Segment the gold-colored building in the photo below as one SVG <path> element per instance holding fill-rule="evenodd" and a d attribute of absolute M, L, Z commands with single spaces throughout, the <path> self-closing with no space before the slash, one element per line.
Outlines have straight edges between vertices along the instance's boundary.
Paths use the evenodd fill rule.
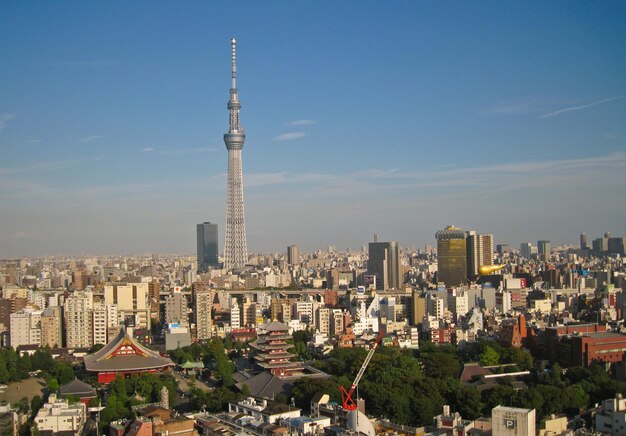
<path fill-rule="evenodd" d="M 442 230 L 436 232 L 438 260 L 438 268 L 437 279 L 439 283 L 443 283 L 448 287 L 458 286 L 467 282 L 467 261 L 466 238 L 465 232 L 461 229 L 453 226 L 449 226 Z"/>

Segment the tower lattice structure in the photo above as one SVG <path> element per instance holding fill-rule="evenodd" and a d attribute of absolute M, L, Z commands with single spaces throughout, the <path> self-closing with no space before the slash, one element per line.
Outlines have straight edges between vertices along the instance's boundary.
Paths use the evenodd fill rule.
<path fill-rule="evenodd" d="M 227 105 L 229 113 L 229 130 L 224 135 L 224 140 L 228 153 L 228 173 L 226 230 L 224 250 L 225 251 L 224 268 L 228 270 L 244 267 L 248 259 L 244 211 L 243 188 L 242 155 L 242 150 L 245 139 L 245 133 L 240 124 L 240 105 L 236 83 L 236 41 L 234 37 L 231 41 L 232 65 L 232 82 L 230 90 L 230 97 Z"/>

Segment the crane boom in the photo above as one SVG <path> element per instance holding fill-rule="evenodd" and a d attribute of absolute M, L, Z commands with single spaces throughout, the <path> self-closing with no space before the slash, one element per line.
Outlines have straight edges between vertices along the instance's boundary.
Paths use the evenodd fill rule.
<path fill-rule="evenodd" d="M 355 402 L 352 397 L 364 373 L 376 350 L 381 340 L 384 335 L 384 331 L 381 330 L 374 345 L 370 350 L 367 355 L 362 365 L 353 382 L 349 391 L 346 391 L 342 385 L 340 388 L 344 410 L 356 410 L 357 406 Z"/>

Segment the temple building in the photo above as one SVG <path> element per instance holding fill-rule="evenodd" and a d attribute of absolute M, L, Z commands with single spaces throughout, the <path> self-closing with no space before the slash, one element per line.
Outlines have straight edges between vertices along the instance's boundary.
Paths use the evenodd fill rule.
<path fill-rule="evenodd" d="M 127 377 L 135 373 L 150 372 L 159 372 L 167 370 L 175 365 L 170 359 L 162 356 L 158 352 L 150 350 L 133 339 L 123 328 L 116 337 L 104 347 L 100 351 L 84 356 L 85 367 L 88 372 L 97 373 L 98 377 L 98 382 L 105 384 L 110 382 L 118 376 Z"/>
<path fill-rule="evenodd" d="M 64 385 L 60 387 L 60 397 L 66 399 L 72 396 L 77 398 L 83 403 L 88 405 L 91 400 L 97 397 L 97 392 L 95 388 L 89 384 L 76 378 Z"/>
<path fill-rule="evenodd" d="M 289 327 L 281 322 L 273 321 L 265 327 L 266 334 L 259 334 L 257 341 L 251 345 L 259 351 L 255 358 L 259 366 L 268 371 L 273 375 L 279 377 L 291 376 L 302 371 L 302 364 L 299 362 L 291 362 L 290 359 L 296 356 L 286 350 L 294 346 L 286 341 L 293 339 L 288 333 Z"/>

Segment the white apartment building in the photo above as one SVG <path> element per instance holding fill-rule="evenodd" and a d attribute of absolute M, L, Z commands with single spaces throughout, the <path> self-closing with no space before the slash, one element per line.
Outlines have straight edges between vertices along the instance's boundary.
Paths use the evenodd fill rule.
<path fill-rule="evenodd" d="M 295 303 L 295 317 L 305 324 L 313 324 L 314 320 L 313 303 L 311 302 L 304 302 L 300 301 Z"/>
<path fill-rule="evenodd" d="M 230 315 L 230 319 L 231 329 L 237 329 L 241 328 L 241 310 L 236 298 L 231 298 Z"/>
<path fill-rule="evenodd" d="M 107 318 L 108 314 L 107 305 L 100 303 L 95 303 L 93 309 L 93 344 L 101 344 L 106 345 L 108 342 L 108 320 Z"/>
<path fill-rule="evenodd" d="M 66 299 L 64 308 L 66 335 L 66 344 L 68 348 L 90 348 L 93 344 L 93 295 L 91 291 L 75 291 L 73 295 Z"/>
<path fill-rule="evenodd" d="M 427 304 L 427 310 L 428 314 L 438 319 L 443 319 L 445 315 L 445 302 L 443 298 L 436 297 L 435 295 L 429 294 L 426 302 Z"/>
<path fill-rule="evenodd" d="M 609 434 L 618 436 L 622 436 L 626 435 L 626 401 L 619 392 L 615 398 L 608 399 L 602 401 L 600 411 L 595 414 L 595 430 L 604 434 Z"/>
<path fill-rule="evenodd" d="M 68 400 L 58 399 L 56 394 L 50 394 L 48 402 L 44 404 L 35 417 L 35 422 L 39 431 L 51 431 L 55 434 L 59 432 L 75 432 L 75 434 L 80 434 L 85 423 L 86 417 L 86 404 L 78 402 L 70 406 Z"/>

